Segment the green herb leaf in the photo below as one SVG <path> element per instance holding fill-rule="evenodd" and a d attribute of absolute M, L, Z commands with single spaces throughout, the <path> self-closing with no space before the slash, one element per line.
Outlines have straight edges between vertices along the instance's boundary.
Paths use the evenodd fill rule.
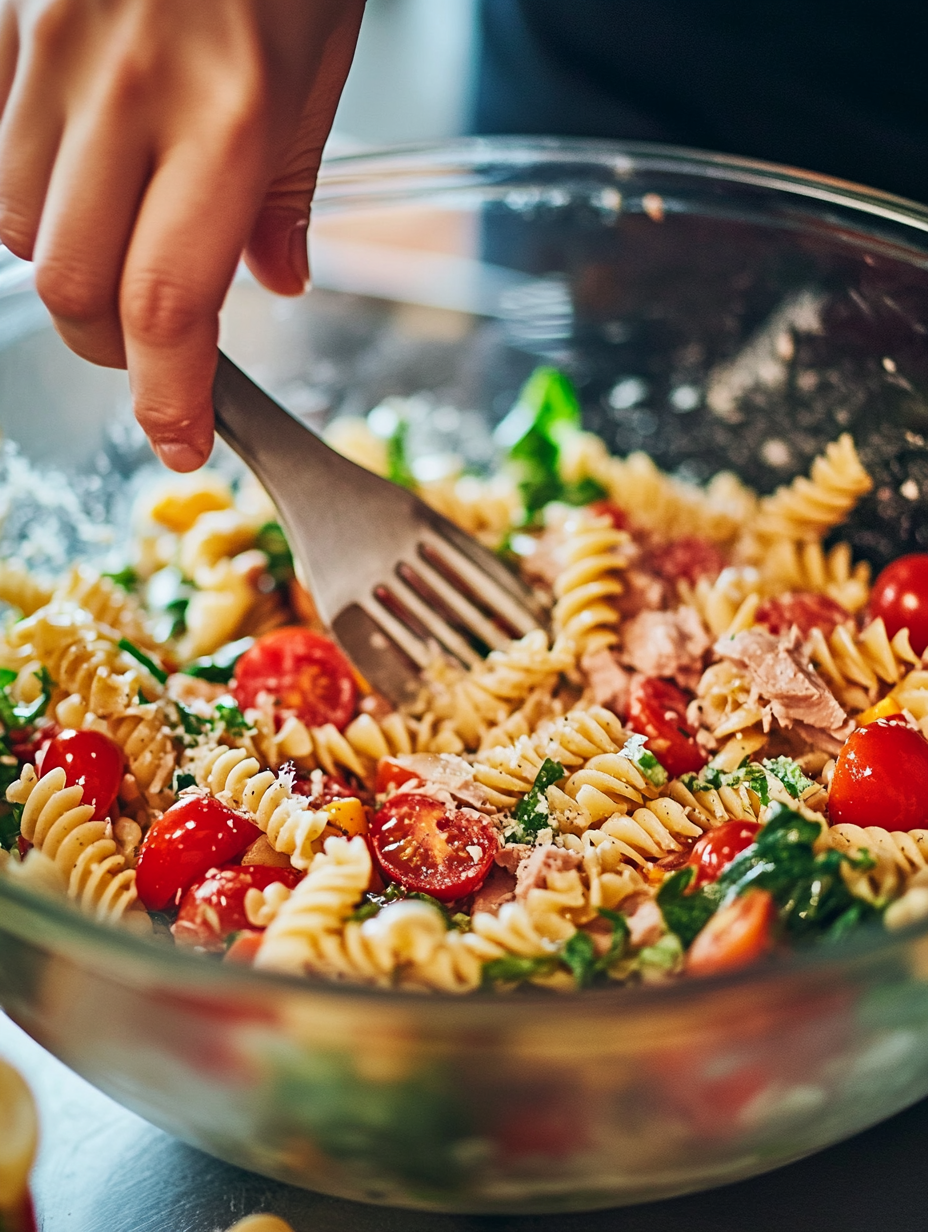
<path fill-rule="evenodd" d="M 657 893 L 657 901 L 668 929 L 678 936 L 685 949 L 689 946 L 717 909 L 722 894 L 718 882 L 703 886 L 691 893 L 687 892 L 695 876 L 695 868 L 687 866 L 670 875 L 663 883 Z"/>
<path fill-rule="evenodd" d="M 254 641 L 253 637 L 246 637 L 221 647 L 214 655 L 198 658 L 183 668 L 181 673 L 213 683 L 226 684 L 233 678 L 237 662 Z"/>
<path fill-rule="evenodd" d="M 654 786 L 660 788 L 668 782 L 668 773 L 652 752 L 645 747 L 647 738 L 642 735 L 634 734 L 629 737 L 619 753 L 635 764 L 644 776 Z"/>
<path fill-rule="evenodd" d="M 375 917 L 382 910 L 382 905 L 374 901 L 366 901 L 359 906 L 345 918 L 350 921 L 362 922 L 367 919 Z"/>
<path fill-rule="evenodd" d="M 6 731 L 19 730 L 29 726 L 44 715 L 54 689 L 54 683 L 47 669 L 43 665 L 35 675 L 41 686 L 41 695 L 29 704 L 16 704 L 9 692 L 9 688 L 17 678 L 17 673 L 8 669 L 0 669 L 0 719 Z"/>
<path fill-rule="evenodd" d="M 200 737 L 213 729 L 215 722 L 213 718 L 200 715 L 179 701 L 174 702 L 184 734 L 195 739 Z"/>
<path fill-rule="evenodd" d="M 168 639 L 175 639 L 183 635 L 186 630 L 186 615 L 190 600 L 190 596 L 179 596 L 165 605 L 164 612 L 170 619 L 171 623 L 167 633 Z"/>
<path fill-rule="evenodd" d="M 703 770 L 701 777 L 704 784 L 717 790 L 725 786 L 736 788 L 742 785 L 748 786 L 759 798 L 763 806 L 769 804 L 769 795 L 768 784 L 764 767 L 760 764 L 751 762 L 746 757 L 738 768 L 730 772 L 722 772 L 717 768 L 710 765 Z"/>
<path fill-rule="evenodd" d="M 538 957 L 532 958 L 513 955 L 506 955 L 498 959 L 493 960 L 483 965 L 484 982 L 516 983 L 528 980 L 537 975 L 551 973 L 556 967 L 557 961 L 555 957 Z"/>
<path fill-rule="evenodd" d="M 229 734 L 236 736 L 241 736 L 253 730 L 240 709 L 235 703 L 227 704 L 217 700 L 214 709 L 218 720 L 222 723 Z"/>
<path fill-rule="evenodd" d="M 414 490 L 417 485 L 408 460 L 408 423 L 404 418 L 399 418 L 395 429 L 386 442 L 387 454 L 387 478 L 391 481 L 404 487 Z"/>
<path fill-rule="evenodd" d="M 189 788 L 197 786 L 196 778 L 193 774 L 179 770 L 175 770 L 172 780 L 172 790 L 176 796 L 182 791 Z"/>
<path fill-rule="evenodd" d="M 117 643 L 118 647 L 133 658 L 148 670 L 153 677 L 161 684 L 166 684 L 168 677 L 168 673 L 146 654 L 127 638 L 123 637 Z"/>
<path fill-rule="evenodd" d="M 278 586 L 285 585 L 294 577 L 294 566 L 292 554 L 285 533 L 279 523 L 271 521 L 265 524 L 259 529 L 256 538 L 256 547 L 265 553 L 268 559 L 268 572 Z"/>
<path fill-rule="evenodd" d="M 141 580 L 135 568 L 131 566 L 126 566 L 122 569 L 114 572 L 106 572 L 101 575 L 109 579 L 126 591 L 131 593 L 137 589 Z"/>
<path fill-rule="evenodd" d="M 562 779 L 566 772 L 561 764 L 546 757 L 539 769 L 531 789 L 517 804 L 513 810 L 513 818 L 518 824 L 506 837 L 507 843 L 528 843 L 533 842 L 539 831 L 549 826 L 550 821 L 545 793 L 548 787 Z"/>
<path fill-rule="evenodd" d="M 561 953 L 561 961 L 570 969 L 579 988 L 587 987 L 592 983 L 597 972 L 595 944 L 591 936 L 582 930 L 578 930 L 568 938 Z"/>
<path fill-rule="evenodd" d="M 781 756 L 774 759 L 764 759 L 763 766 L 767 771 L 782 782 L 788 793 L 795 799 L 800 799 L 803 794 L 815 785 L 813 781 L 806 776 L 797 762 L 787 756 Z"/>

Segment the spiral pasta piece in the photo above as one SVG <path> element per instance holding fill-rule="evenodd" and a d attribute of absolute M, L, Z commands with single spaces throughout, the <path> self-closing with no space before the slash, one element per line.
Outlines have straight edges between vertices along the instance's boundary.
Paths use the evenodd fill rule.
<path fill-rule="evenodd" d="M 153 648 L 156 644 L 141 606 L 134 597 L 107 577 L 85 565 L 74 566 L 62 583 L 56 587 L 51 598 L 52 605 L 74 605 L 89 613 L 94 621 L 116 631 L 141 647 Z"/>
<path fill-rule="evenodd" d="M 339 974 L 344 922 L 354 909 L 369 885 L 372 867 L 370 854 L 363 837 L 348 840 L 332 837 L 326 840 L 324 849 L 311 862 L 306 876 L 282 906 L 264 934 L 255 964 L 258 968 L 290 972 L 296 974 Z"/>
<path fill-rule="evenodd" d="M 728 566 L 714 580 L 703 575 L 693 587 L 686 580 L 679 582 L 680 596 L 684 603 L 695 608 L 709 631 L 717 638 L 730 637 L 750 626 L 760 602 L 760 574 L 751 566 Z"/>
<path fill-rule="evenodd" d="M 17 609 L 25 616 L 29 616 L 48 603 L 52 594 L 52 588 L 45 585 L 35 578 L 21 561 L 14 559 L 0 559 L 0 602 Z"/>
<path fill-rule="evenodd" d="M 851 436 L 845 432 L 835 441 L 829 443 L 824 452 L 813 461 L 810 477 L 799 476 L 793 482 L 760 501 L 757 517 L 751 529 L 754 534 L 765 539 L 783 538 L 795 541 L 818 541 L 831 529 L 844 521 L 862 496 L 871 490 L 874 482 L 861 463 Z"/>
<path fill-rule="evenodd" d="M 829 684 L 840 700 L 847 701 L 850 709 L 863 709 L 874 700 L 882 684 L 892 686 L 900 682 L 908 669 L 921 661 L 911 648 L 907 629 L 900 630 L 893 638 L 889 638 L 882 617 L 872 621 L 859 633 L 846 625 L 837 625 L 827 640 L 820 628 L 812 629 L 809 638 L 810 659 L 820 674 Z"/>
<path fill-rule="evenodd" d="M 149 803 L 157 807 L 167 807 L 171 800 L 164 794 L 169 792 L 176 759 L 173 738 L 160 702 L 131 707 L 109 721 L 108 732 L 125 753 L 129 772 L 135 779 Z"/>
<path fill-rule="evenodd" d="M 866 851 L 875 862 L 875 867 L 869 870 L 845 870 L 845 876 L 859 896 L 882 900 L 900 892 L 911 877 L 928 866 L 928 830 L 888 831 L 879 826 L 863 827 L 844 823 L 832 826 L 824 832 L 824 841 L 835 850 L 855 857 Z"/>
<path fill-rule="evenodd" d="M 825 594 L 854 615 L 868 603 L 870 590 L 870 566 L 865 560 L 854 564 L 850 545 L 843 542 L 837 544 L 826 553 L 820 540 L 804 541 L 779 536 L 766 543 L 762 559 L 758 562 L 761 589 L 765 595 L 796 591 Z"/>
<path fill-rule="evenodd" d="M 517 523 L 521 504 L 516 486 L 508 475 L 499 475 L 486 479 L 465 475 L 451 475 L 440 479 L 424 482 L 418 486 L 418 493 L 429 505 L 469 534 L 492 549 L 496 549 L 501 543 L 511 527 Z"/>
<path fill-rule="evenodd" d="M 21 834 L 41 854 L 54 862 L 67 888 L 67 894 L 85 912 L 101 920 L 123 923 L 140 933 L 150 931 L 149 917 L 138 901 L 134 869 L 128 868 L 125 859 L 108 833 L 108 823 L 93 819 L 94 807 L 82 803 L 84 790 L 79 786 L 67 787 L 64 768 L 58 767 L 39 779 L 33 766 L 26 765 L 17 781 L 7 789 L 6 800 L 22 805 Z"/>
<path fill-rule="evenodd" d="M 579 654 L 590 653 L 615 645 L 618 641 L 618 612 L 614 601 L 625 591 L 620 577 L 628 565 L 622 551 L 630 544 L 629 534 L 614 528 L 608 519 L 591 517 L 587 513 L 568 520 L 563 530 L 564 540 L 559 547 L 558 556 L 563 566 L 554 583 L 555 606 L 552 615 L 553 628 L 556 636 L 565 638 L 574 645 Z"/>
<path fill-rule="evenodd" d="M 221 745 L 214 749 L 207 749 L 194 758 L 193 771 L 198 784 L 224 803 L 249 813 L 275 850 L 289 855 L 294 868 L 310 868 L 316 854 L 313 845 L 330 821 L 325 811 L 312 809 L 303 798 L 293 795 L 289 778 L 286 774 L 262 769 L 260 763 L 243 749 Z"/>

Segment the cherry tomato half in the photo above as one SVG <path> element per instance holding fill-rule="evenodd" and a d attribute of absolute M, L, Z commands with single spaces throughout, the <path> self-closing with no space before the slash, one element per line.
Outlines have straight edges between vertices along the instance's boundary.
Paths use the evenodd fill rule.
<path fill-rule="evenodd" d="M 391 758 L 383 757 L 377 764 L 375 784 L 375 794 L 381 795 L 406 785 L 419 783 L 423 781 L 420 775 Z"/>
<path fill-rule="evenodd" d="M 61 732 L 45 747 L 40 774 L 44 776 L 56 768 L 64 768 L 67 786 L 80 785 L 83 789 L 83 803 L 94 806 L 94 819 L 105 819 L 116 797 L 124 772 L 124 754 L 115 742 L 103 733 L 94 730 L 78 731 L 68 729 Z"/>
<path fill-rule="evenodd" d="M 696 875 L 692 884 L 692 889 L 717 880 L 721 873 L 739 853 L 754 843 L 761 827 L 759 823 L 733 820 L 722 824 L 707 832 L 694 846 L 688 863 L 696 868 Z"/>
<path fill-rule="evenodd" d="M 667 543 L 653 550 L 649 555 L 648 562 L 653 571 L 670 583 L 684 579 L 694 586 L 701 576 L 716 577 L 723 569 L 725 561 L 719 549 L 710 541 L 699 537 L 687 536 Z"/>
<path fill-rule="evenodd" d="M 773 948 L 773 927 L 776 916 L 775 902 L 768 891 L 756 888 L 750 890 L 716 913 L 696 937 L 687 955 L 686 966 L 688 974 L 707 975 L 735 970 L 750 964 Z"/>
<path fill-rule="evenodd" d="M 928 647 L 928 554 L 917 553 L 903 556 L 889 564 L 876 578 L 870 597 L 870 613 L 873 618 L 882 617 L 890 639 L 901 629 L 908 628 L 910 644 L 917 655 L 922 655 Z"/>
<path fill-rule="evenodd" d="M 644 677 L 632 686 L 628 706 L 628 724 L 635 732 L 648 737 L 649 748 L 672 777 L 691 772 L 698 772 L 709 760 L 695 739 L 695 733 L 686 720 L 687 697 L 672 683 L 652 677 Z"/>
<path fill-rule="evenodd" d="M 187 888 L 181 900 L 178 916 L 171 930 L 178 943 L 213 950 L 222 950 L 225 939 L 232 933 L 253 927 L 245 914 L 245 898 L 249 889 L 263 890 L 272 883 L 279 882 L 291 889 L 303 878 L 298 870 L 259 865 L 239 866 L 233 865 L 212 869 Z"/>
<path fill-rule="evenodd" d="M 838 756 L 829 796 L 829 816 L 832 824 L 854 824 L 862 827 L 877 826 L 893 831 L 906 831 L 928 826 L 928 742 L 918 731 L 897 720 L 887 717 L 858 728 L 847 740 Z"/>
<path fill-rule="evenodd" d="M 240 931 L 225 953 L 223 961 L 234 964 L 253 966 L 264 935 L 264 930 L 246 929 Z"/>
<path fill-rule="evenodd" d="M 329 639 L 307 628 L 290 626 L 275 630 L 257 639 L 236 663 L 233 691 L 241 710 L 255 706 L 262 691 L 271 694 L 279 710 L 294 714 L 310 727 L 331 723 L 341 730 L 354 718 L 357 702 L 357 684 L 351 665 L 340 649 Z"/>
<path fill-rule="evenodd" d="M 480 886 L 490 871 L 498 845 L 496 831 L 488 821 L 477 814 L 460 810 L 448 810 L 444 804 L 431 798 L 407 792 L 394 795 L 378 810 L 371 823 L 370 840 L 377 860 L 386 875 L 409 890 L 426 893 L 442 901 L 452 901 L 467 896 Z"/>
<path fill-rule="evenodd" d="M 807 592 L 790 592 L 767 599 L 758 607 L 755 619 L 758 624 L 764 625 L 774 634 L 788 633 L 794 624 L 805 638 L 810 634 L 813 628 L 819 627 L 825 636 L 830 636 L 836 626 L 848 620 L 850 616 L 846 609 L 826 595 Z"/>
<path fill-rule="evenodd" d="M 627 529 L 629 522 L 628 516 L 623 509 L 608 499 L 594 501 L 589 507 L 589 512 L 596 517 L 608 517 L 614 529 L 621 530 Z"/>
<path fill-rule="evenodd" d="M 209 796 L 191 795 L 182 798 L 153 823 L 142 842 L 136 872 L 136 881 L 139 898 L 148 910 L 162 910 L 179 899 L 182 892 L 212 868 L 236 860 L 262 833 L 247 817 Z"/>

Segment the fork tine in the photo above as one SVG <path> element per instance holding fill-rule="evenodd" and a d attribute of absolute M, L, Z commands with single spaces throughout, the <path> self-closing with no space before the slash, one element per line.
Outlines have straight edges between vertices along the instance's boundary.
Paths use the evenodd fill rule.
<path fill-rule="evenodd" d="M 457 590 L 421 555 L 415 570 L 427 584 L 468 629 L 478 636 L 491 649 L 501 649 L 507 645 L 509 640 L 505 633 Z"/>
<path fill-rule="evenodd" d="M 451 567 L 472 590 L 482 598 L 522 636 L 538 628 L 540 623 L 528 609 L 525 602 L 518 598 L 483 568 L 477 565 L 456 545 L 433 530 L 422 534 L 422 540 L 435 552 L 446 560 Z"/>
<path fill-rule="evenodd" d="M 420 671 L 428 660 L 429 650 L 388 613 L 372 603 L 370 612 L 358 602 L 347 606 L 334 620 L 333 630 L 354 664 L 371 685 L 396 706 L 413 700 L 421 686 Z"/>
<path fill-rule="evenodd" d="M 390 587 L 402 603 L 426 628 L 433 637 L 467 667 L 472 667 L 481 662 L 481 658 L 457 631 L 452 628 L 443 618 L 424 602 L 421 597 L 398 575 L 391 583 Z"/>

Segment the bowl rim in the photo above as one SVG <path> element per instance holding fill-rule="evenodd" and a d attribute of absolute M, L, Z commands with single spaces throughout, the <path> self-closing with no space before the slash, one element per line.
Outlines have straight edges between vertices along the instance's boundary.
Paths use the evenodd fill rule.
<path fill-rule="evenodd" d="M 441 990 L 412 990 L 335 981 L 315 976 L 298 976 L 209 960 L 194 950 L 168 946 L 96 920 L 72 907 L 0 876 L 0 901 L 40 916 L 71 942 L 83 942 L 91 949 L 138 961 L 141 969 L 225 992 L 259 994 L 275 987 L 279 992 L 402 1005 L 455 1006 L 459 1015 L 470 1005 L 484 1014 L 488 1005 L 499 1006 L 498 1014 L 511 1012 L 504 1007 L 533 1006 L 573 1013 L 577 1005 L 633 1010 L 711 995 L 718 988 L 746 987 L 835 969 L 903 948 L 906 943 L 928 935 L 928 919 L 893 932 L 863 926 L 835 943 L 780 953 L 736 971 L 707 977 L 684 976 L 657 983 L 568 990 L 522 998 L 480 988 L 464 995 Z M 590 161 L 621 176 L 640 170 L 674 172 L 725 183 L 744 184 L 805 198 L 905 226 L 920 234 L 923 249 L 928 254 L 928 205 L 842 179 L 767 161 L 657 143 L 576 138 L 503 136 L 463 138 L 377 147 L 323 159 L 313 209 L 316 214 L 385 195 L 374 183 L 375 176 L 391 174 L 392 197 L 407 201 L 413 195 L 402 179 L 417 176 L 418 191 L 436 195 L 461 188 L 446 177 L 449 168 L 475 175 L 496 160 L 512 168 L 542 162 L 572 164 Z M 27 267 L 11 277 L 18 292 L 31 282 L 30 267 L 0 247 L 0 263 Z M 44 938 L 30 943 L 47 949 Z M 0 911 L 0 934 L 5 929 Z"/>

